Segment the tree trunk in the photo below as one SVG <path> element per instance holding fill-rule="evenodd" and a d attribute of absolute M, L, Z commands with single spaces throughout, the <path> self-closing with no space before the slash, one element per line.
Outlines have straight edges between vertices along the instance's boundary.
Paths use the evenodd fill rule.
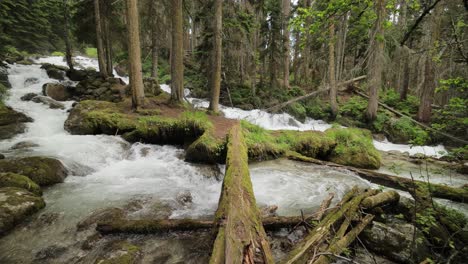
<path fill-rule="evenodd" d="M 101 16 L 103 27 L 103 33 L 105 45 L 106 69 L 109 76 L 113 76 L 112 52 L 111 35 L 109 29 L 109 18 L 110 16 L 109 3 L 105 2 L 107 3 L 103 3 L 104 9 L 103 16 Z"/>
<path fill-rule="evenodd" d="M 127 13 L 128 41 L 129 51 L 130 79 L 130 84 L 132 91 L 132 107 L 136 109 L 144 104 L 144 91 L 142 73 L 140 44 L 139 33 L 138 9 L 137 4 L 137 0 L 126 0 Z"/>
<path fill-rule="evenodd" d="M 334 41 L 335 35 L 335 30 L 334 17 L 330 17 L 329 34 L 329 70 L 329 81 L 330 89 L 329 94 L 330 100 L 330 104 L 332 115 L 335 117 L 338 113 L 337 93 L 337 89 L 335 77 L 335 39 Z"/>
<path fill-rule="evenodd" d="M 70 71 L 74 70 L 73 66 L 72 57 L 72 50 L 70 41 L 69 36 L 69 9 L 68 0 L 63 0 L 64 16 L 64 38 L 66 49 L 66 54 L 65 56 L 67 64 L 70 70 Z"/>
<path fill-rule="evenodd" d="M 375 24 L 375 28 L 371 40 L 371 58 L 370 62 L 368 66 L 369 88 L 369 100 L 367 109 L 366 113 L 366 117 L 369 122 L 374 121 L 377 116 L 379 90 L 382 86 L 382 73 L 383 63 L 384 41 L 384 30 L 383 25 L 385 18 L 385 0 L 379 0 L 374 2 L 375 10 L 377 17 Z"/>
<path fill-rule="evenodd" d="M 153 13 L 151 29 L 152 50 L 152 62 L 151 73 L 151 77 L 156 78 L 158 77 L 158 36 L 157 32 L 158 22 L 158 17 L 156 7 L 156 0 L 151 1 L 152 14 Z"/>
<path fill-rule="evenodd" d="M 98 0 L 94 0 L 94 6 L 95 18 L 96 28 L 97 50 L 98 58 L 99 70 L 100 74 L 103 78 L 107 78 L 108 76 L 106 65 L 104 48 L 102 36 L 101 14 L 100 13 L 100 1 Z"/>
<path fill-rule="evenodd" d="M 171 9 L 172 13 L 172 38 L 171 61 L 171 98 L 172 102 L 177 103 L 183 103 L 183 92 L 184 88 L 183 79 L 184 73 L 183 56 L 184 52 L 183 41 L 183 25 L 182 4 L 182 0 L 173 0 Z"/>
<path fill-rule="evenodd" d="M 283 84 L 285 88 L 289 88 L 290 66 L 290 35 L 288 25 L 289 25 L 290 5 L 290 0 L 283 0 L 282 2 L 283 16 L 283 23 L 284 55 L 284 67 Z"/>
<path fill-rule="evenodd" d="M 222 44 L 222 35 L 221 37 L 222 29 L 222 0 L 214 0 L 214 10 L 213 33 L 213 48 L 211 57 L 212 61 L 212 71 L 210 83 L 211 97 L 209 108 L 212 111 L 216 113 L 219 111 L 219 101 L 221 81 Z"/>
<path fill-rule="evenodd" d="M 434 100 L 435 89 L 437 85 L 436 74 L 436 63 L 433 58 L 437 55 L 436 42 L 438 41 L 440 33 L 440 14 L 443 7 L 442 5 L 437 5 L 434 10 L 434 13 L 430 17 L 430 22 L 427 34 L 429 34 L 428 40 L 426 44 L 426 48 L 427 50 L 425 55 L 424 74 L 424 79 L 422 87 L 420 104 L 417 117 L 420 122 L 426 123 L 430 121 L 431 117 L 433 98 Z"/>

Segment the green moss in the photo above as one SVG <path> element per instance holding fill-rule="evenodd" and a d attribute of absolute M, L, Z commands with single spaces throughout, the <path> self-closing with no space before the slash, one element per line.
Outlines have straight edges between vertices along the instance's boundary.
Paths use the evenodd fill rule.
<path fill-rule="evenodd" d="M 302 104 L 298 103 L 294 103 L 290 105 L 289 104 L 287 112 L 302 122 L 304 122 L 307 116 L 307 111 L 305 107 Z"/>
<path fill-rule="evenodd" d="M 42 191 L 38 185 L 30 179 L 28 177 L 21 175 L 13 173 L 0 173 L 0 188 L 3 187 L 13 187 L 22 188 L 27 190 L 37 195 L 42 195 Z"/>
<path fill-rule="evenodd" d="M 62 56 L 62 57 L 66 55 L 62 52 L 58 51 L 55 51 L 51 53 L 51 56 Z"/>
<path fill-rule="evenodd" d="M 97 49 L 95 48 L 87 47 L 89 48 L 85 48 L 85 53 L 88 57 L 97 58 Z"/>
<path fill-rule="evenodd" d="M 137 263 L 141 251 L 139 247 L 135 245 L 129 243 L 125 241 L 119 241 L 114 243 L 113 243 L 106 253 L 108 253 L 103 257 L 99 257 L 95 262 L 95 264 L 130 264 Z"/>
<path fill-rule="evenodd" d="M 394 119 L 390 121 L 390 125 L 387 131 L 387 135 L 391 141 L 399 143 L 403 143 L 408 142 L 412 144 L 419 145 L 423 145 L 429 141 L 429 137 L 428 133 L 419 126 L 413 123 L 411 119 L 407 117 L 401 117 L 403 118 Z"/>
<path fill-rule="evenodd" d="M 379 152 L 375 148 L 372 141 L 372 137 L 369 131 L 356 128 L 339 128 L 335 127 L 325 131 L 326 134 L 336 142 L 336 146 L 329 157 L 330 160 L 336 163 L 362 168 L 379 169 L 381 162 L 381 157 Z"/>
<path fill-rule="evenodd" d="M 266 160 L 282 156 L 287 148 L 286 146 L 282 146 L 277 143 L 275 138 L 270 131 L 268 131 L 258 126 L 242 120 L 241 125 L 245 139 L 246 144 L 248 149 L 248 155 L 250 159 L 255 160 Z"/>
<path fill-rule="evenodd" d="M 41 186 L 46 186 L 62 182 L 67 175 L 67 171 L 61 162 L 55 159 L 44 157 L 25 157 L 27 158 L 14 159 L 10 159 L 0 160 L 0 172 L 10 172 L 26 176 L 36 183 Z"/>
<path fill-rule="evenodd" d="M 211 129 L 204 132 L 205 133 L 189 146 L 186 151 L 186 155 L 185 160 L 192 162 L 197 162 L 220 163 L 224 163 L 226 155 L 226 139 L 219 139 L 214 136 Z"/>

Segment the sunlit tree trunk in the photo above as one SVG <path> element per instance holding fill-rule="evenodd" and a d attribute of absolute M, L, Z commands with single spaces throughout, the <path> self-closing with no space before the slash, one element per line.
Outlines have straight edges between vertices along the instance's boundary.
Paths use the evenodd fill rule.
<path fill-rule="evenodd" d="M 329 32 L 329 73 L 328 71 L 329 77 L 329 84 L 330 88 L 329 92 L 331 112 L 334 117 L 338 114 L 337 91 L 335 76 L 335 39 L 334 41 L 335 35 L 335 25 L 333 19 L 335 18 L 331 17 L 330 19 Z"/>
<path fill-rule="evenodd" d="M 171 101 L 179 103 L 183 102 L 183 76 L 184 72 L 183 57 L 184 52 L 183 41 L 183 27 L 182 4 L 182 0 L 172 0 L 172 6 L 171 10 L 172 18 L 172 38 L 171 61 L 171 84 L 172 88 L 171 95 Z"/>
<path fill-rule="evenodd" d="M 102 27 L 101 22 L 100 5 L 99 0 L 94 0 L 94 9 L 95 15 L 96 31 L 97 47 L 98 61 L 100 74 L 103 78 L 107 78 L 108 76 L 107 70 L 106 67 L 105 54 L 102 36 Z"/>
<path fill-rule="evenodd" d="M 284 63 L 283 85 L 285 88 L 289 88 L 290 66 L 290 35 L 288 25 L 289 25 L 290 5 L 290 0 L 284 0 L 282 1 L 283 17 L 283 27 L 284 49 L 284 58 L 283 65 Z"/>
<path fill-rule="evenodd" d="M 209 108 L 211 110 L 214 112 L 218 112 L 219 108 L 219 102 L 221 79 L 221 73 L 222 51 L 222 38 L 221 34 L 222 30 L 222 0 L 214 0 L 214 10 L 213 35 L 212 65 L 212 71 L 210 84 L 211 86 L 211 98 Z"/>
<path fill-rule="evenodd" d="M 143 106 L 144 100 L 144 90 L 142 74 L 141 57 L 140 43 L 139 34 L 139 26 L 138 15 L 137 0 L 126 0 L 127 14 L 127 31 L 128 37 L 130 73 L 130 84 L 132 91 L 132 105 L 134 109 L 138 109 L 141 106 Z"/>
<path fill-rule="evenodd" d="M 382 86 L 382 72 L 384 60 L 383 56 L 384 50 L 384 30 L 383 26 L 385 18 L 385 0 L 379 0 L 374 3 L 377 16 L 375 23 L 375 28 L 371 40 L 372 41 L 370 62 L 368 66 L 369 90 L 369 100 L 367 109 L 366 113 L 366 117 L 368 121 L 374 121 L 377 115 L 379 90 Z"/>

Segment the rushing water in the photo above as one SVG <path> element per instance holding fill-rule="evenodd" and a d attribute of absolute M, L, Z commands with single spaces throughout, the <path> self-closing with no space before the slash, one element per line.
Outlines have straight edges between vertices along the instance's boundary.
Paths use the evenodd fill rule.
<path fill-rule="evenodd" d="M 171 207 L 169 217 L 176 218 L 186 217 L 195 218 L 203 218 L 211 216 L 216 209 L 221 187 L 218 167 L 191 164 L 183 161 L 184 150 L 169 146 L 161 146 L 137 143 L 130 144 L 117 136 L 95 135 L 71 135 L 63 129 L 63 125 L 68 115 L 67 110 L 49 109 L 46 105 L 21 101 L 19 97 L 30 92 L 41 93 L 43 84 L 56 81 L 49 78 L 39 65 L 11 65 L 9 72 L 9 79 L 12 85 L 7 104 L 33 118 L 34 122 L 28 124 L 26 132 L 8 140 L 0 141 L 0 152 L 8 157 L 41 155 L 59 158 L 71 171 L 64 183 L 55 185 L 44 190 L 44 198 L 47 204 L 46 208 L 25 227 L 16 229 L 0 240 L 0 263 L 30 263 L 37 252 L 58 242 L 63 246 L 73 248 L 80 235 L 75 233 L 75 224 L 95 210 L 115 206 L 124 206 L 132 201 L 143 200 L 144 204 L 140 211 L 157 210 L 162 203 Z M 342 195 L 354 185 L 371 186 L 368 182 L 345 170 L 339 170 L 317 165 L 308 165 L 281 159 L 250 165 L 255 195 L 259 206 L 277 205 L 279 215 L 297 215 L 300 209 L 311 211 L 317 208 L 330 191 L 336 194 L 334 202 L 341 199 Z M 260 110 L 247 111 L 223 106 L 221 108 L 227 118 L 245 119 L 269 129 L 324 130 L 331 126 L 324 122 L 309 119 L 303 124 L 287 114 L 270 114 Z M 376 147 L 386 150 L 423 151 L 427 154 L 437 154 L 443 147 L 423 147 L 419 149 L 409 149 L 409 146 L 375 142 Z M 97 68 L 96 60 L 78 56 L 74 59 L 84 68 L 90 67 Z M 182 193 L 190 193 L 193 201 L 190 205 L 183 205 L 177 202 L 177 197 Z M 61 65 L 66 65 L 62 57 L 49 57 L 39 59 L 40 64 L 46 62 Z M 26 141 L 38 144 L 33 148 L 12 150 L 11 147 L 17 143 Z M 201 107 L 206 106 L 207 101 L 190 98 L 189 100 Z M 69 255 L 80 255 L 86 254 L 75 247 Z M 44 224 L 44 219 L 51 216 L 55 219 L 51 225 Z M 72 101 L 64 103 L 68 110 L 72 106 Z M 163 85 L 163 89 L 168 90 L 168 86 Z M 160 239 L 158 243 L 167 243 Z"/>

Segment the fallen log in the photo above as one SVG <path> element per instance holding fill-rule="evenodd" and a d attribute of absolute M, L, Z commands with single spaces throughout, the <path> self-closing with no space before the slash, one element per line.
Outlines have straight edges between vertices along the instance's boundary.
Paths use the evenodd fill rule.
<path fill-rule="evenodd" d="M 226 171 L 222 187 L 221 195 L 215 217 L 215 221 L 217 228 L 216 233 L 217 233 L 209 263 L 274 263 L 269 243 L 266 238 L 266 234 L 262 224 L 259 211 L 257 207 L 250 177 L 248 166 L 248 160 L 247 149 L 239 123 L 231 129 L 228 139 L 226 166 Z"/>
<path fill-rule="evenodd" d="M 268 112 L 277 111 L 291 104 L 311 97 L 321 93 L 327 92 L 330 88 L 324 88 L 316 91 L 314 91 L 305 95 L 294 98 L 288 101 L 265 109 Z M 364 75 L 339 83 L 338 82 L 338 86 L 345 86 L 351 83 L 353 83 L 361 80 L 366 78 L 368 76 Z"/>
<path fill-rule="evenodd" d="M 205 230 L 213 228 L 215 226 L 215 222 L 211 220 L 174 219 L 144 219 L 139 220 L 119 219 L 115 219 L 111 221 L 98 222 L 96 230 L 103 234 L 127 233 L 138 234 L 148 234 L 161 233 L 171 231 L 190 231 Z M 296 225 L 302 221 L 302 217 L 298 216 L 288 217 L 277 216 L 273 217 L 268 217 L 262 218 L 262 223 L 265 230 L 277 230 L 283 228 L 290 228 Z"/>
<path fill-rule="evenodd" d="M 379 207 L 385 205 L 389 205 L 398 203 L 400 196 L 396 191 L 391 190 L 389 191 L 382 192 L 378 194 L 367 198 L 363 200 L 361 204 L 363 208 L 368 209 Z"/>
<path fill-rule="evenodd" d="M 457 188 L 444 185 L 424 182 L 386 174 L 370 170 L 363 169 L 337 164 L 332 162 L 322 161 L 304 156 L 297 153 L 290 152 L 286 155 L 289 159 L 299 161 L 345 169 L 354 172 L 359 176 L 373 183 L 400 190 L 410 192 L 416 188 L 428 188 L 433 197 L 451 200 L 457 202 L 468 203 L 468 188 Z"/>

